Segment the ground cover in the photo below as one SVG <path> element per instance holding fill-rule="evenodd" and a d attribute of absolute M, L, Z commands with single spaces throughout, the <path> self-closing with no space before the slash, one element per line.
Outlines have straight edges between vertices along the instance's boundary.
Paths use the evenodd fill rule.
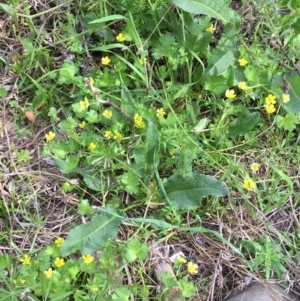
<path fill-rule="evenodd" d="M 188 0 L 61 2 L 51 1 L 43 2 L 11 0 L 0 4 L 0 66 L 1 70 L 0 163 L 1 219 L 0 296 L 4 300 L 223 300 L 231 290 L 244 287 L 252 279 L 274 279 L 295 293 L 299 292 L 299 155 L 300 69 L 298 57 L 300 45 L 300 13 L 296 1 L 220 1 Z"/>

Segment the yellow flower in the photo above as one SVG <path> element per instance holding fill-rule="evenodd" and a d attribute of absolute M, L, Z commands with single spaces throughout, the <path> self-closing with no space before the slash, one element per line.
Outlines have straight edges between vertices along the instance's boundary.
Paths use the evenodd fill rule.
<path fill-rule="evenodd" d="M 162 116 L 162 118 L 165 114 L 166 116 L 166 113 L 164 109 L 162 108 L 156 110 L 157 114 L 157 116 Z"/>
<path fill-rule="evenodd" d="M 227 89 L 225 93 L 226 98 L 231 99 L 235 98 L 236 96 L 235 92 L 232 88 L 231 90 Z"/>
<path fill-rule="evenodd" d="M 138 59 L 141 65 L 142 63 L 142 65 L 145 64 L 147 62 L 147 58 L 146 57 L 142 57 Z"/>
<path fill-rule="evenodd" d="M 84 127 L 85 129 L 86 124 L 85 120 L 84 122 L 83 120 L 80 124 L 79 122 L 79 126 L 78 124 L 79 128 L 83 129 Z"/>
<path fill-rule="evenodd" d="M 49 133 L 45 135 L 46 140 L 48 141 L 52 141 L 55 137 L 55 133 L 51 131 L 49 131 Z"/>
<path fill-rule="evenodd" d="M 25 284 L 26 280 L 25 282 L 25 279 L 20 279 L 19 282 L 21 285 Z"/>
<path fill-rule="evenodd" d="M 97 286 L 93 286 L 92 289 L 93 292 L 98 292 L 99 290 L 99 288 Z"/>
<path fill-rule="evenodd" d="M 120 33 L 116 36 L 116 40 L 119 42 L 124 42 L 125 40 L 125 36 L 121 33 Z"/>
<path fill-rule="evenodd" d="M 48 279 L 52 277 L 53 272 L 52 268 L 50 268 L 46 271 L 44 271 L 44 273 Z"/>
<path fill-rule="evenodd" d="M 58 267 L 62 267 L 65 263 L 63 258 L 61 258 L 57 257 L 54 262 L 54 264 Z"/>
<path fill-rule="evenodd" d="M 64 241 L 64 239 L 60 237 L 58 237 L 55 241 L 56 246 L 60 248 L 62 245 Z"/>
<path fill-rule="evenodd" d="M 206 28 L 206 31 L 211 33 L 215 33 L 214 32 L 216 29 L 213 25 L 212 23 L 210 26 L 211 27 Z"/>
<path fill-rule="evenodd" d="M 137 128 L 145 128 L 145 123 L 143 121 L 142 116 L 136 113 L 134 116 L 134 123 Z"/>
<path fill-rule="evenodd" d="M 245 66 L 249 63 L 248 62 L 245 58 L 241 58 L 240 60 L 239 58 L 239 65 L 241 66 Z"/>
<path fill-rule="evenodd" d="M 254 189 L 255 187 L 255 181 L 254 183 L 253 179 L 249 178 L 245 180 L 243 185 L 246 190 L 250 191 Z"/>
<path fill-rule="evenodd" d="M 266 104 L 265 107 L 267 113 L 270 114 L 274 113 L 276 110 L 275 106 L 272 104 L 268 104 L 270 105 Z"/>
<path fill-rule="evenodd" d="M 105 110 L 102 115 L 106 118 L 109 119 L 112 117 L 112 111 L 106 110 Z"/>
<path fill-rule="evenodd" d="M 290 101 L 290 97 L 289 94 L 284 94 L 283 93 L 282 98 L 283 103 L 288 103 Z"/>
<path fill-rule="evenodd" d="M 238 84 L 238 88 L 240 88 L 242 90 L 247 90 L 249 88 L 246 82 L 239 82 Z"/>
<path fill-rule="evenodd" d="M 101 63 L 104 65 L 109 65 L 110 61 L 111 61 L 109 57 L 107 55 L 105 58 L 104 56 L 101 60 Z"/>
<path fill-rule="evenodd" d="M 112 131 L 108 130 L 106 130 L 104 136 L 104 137 L 108 139 L 108 140 L 111 139 L 113 135 Z"/>
<path fill-rule="evenodd" d="M 270 94 L 266 97 L 265 101 L 267 105 L 272 105 L 276 104 L 276 96 L 272 94 Z"/>
<path fill-rule="evenodd" d="M 192 275 L 194 275 L 198 273 L 198 265 L 191 262 L 189 262 L 187 266 L 187 268 L 188 272 Z"/>
<path fill-rule="evenodd" d="M 185 264 L 187 261 L 185 258 L 181 257 L 177 257 L 177 261 L 181 264 Z"/>
<path fill-rule="evenodd" d="M 21 261 L 23 265 L 30 265 L 31 258 L 27 255 L 23 255 L 25 256 L 19 260 Z"/>
<path fill-rule="evenodd" d="M 260 164 L 259 163 L 255 163 L 255 162 L 251 164 L 251 170 L 256 173 L 259 169 L 260 168 Z"/>
<path fill-rule="evenodd" d="M 87 98 L 83 98 L 85 99 L 82 101 L 80 101 L 80 104 L 79 102 L 81 109 L 85 109 L 89 106 L 89 102 Z"/>
<path fill-rule="evenodd" d="M 94 257 L 90 255 L 84 255 L 82 256 L 84 263 L 89 264 L 94 260 Z"/>
<path fill-rule="evenodd" d="M 117 141 L 117 142 L 121 142 L 122 138 L 123 138 L 121 134 L 118 132 L 113 136 L 113 139 Z"/>
<path fill-rule="evenodd" d="M 96 144 L 92 142 L 91 142 L 88 147 L 89 150 L 92 151 L 96 148 Z"/>

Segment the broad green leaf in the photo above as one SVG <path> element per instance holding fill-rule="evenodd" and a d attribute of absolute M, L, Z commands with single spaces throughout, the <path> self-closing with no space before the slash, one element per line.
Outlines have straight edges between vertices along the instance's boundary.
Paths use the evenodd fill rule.
<path fill-rule="evenodd" d="M 68 84 L 73 83 L 75 79 L 75 75 L 79 70 L 79 68 L 77 64 L 73 62 L 69 61 L 65 61 L 67 62 L 64 62 L 60 70 L 59 69 L 59 74 L 58 83 L 61 84 Z"/>
<path fill-rule="evenodd" d="M 122 102 L 121 105 L 122 110 L 129 115 L 133 115 L 135 111 L 135 103 L 133 98 L 132 97 L 131 93 L 126 86 L 122 86 L 121 95 Z"/>
<path fill-rule="evenodd" d="M 228 194 L 228 190 L 227 187 L 216 179 L 210 176 L 191 173 L 187 174 L 179 175 L 174 175 L 169 178 L 163 185 L 168 198 L 171 205 L 177 208 L 184 209 L 193 209 L 197 208 L 201 206 L 201 198 L 205 196 L 211 195 L 220 197 Z M 165 200 L 164 195 L 160 190 L 160 197 Z"/>
<path fill-rule="evenodd" d="M 84 177 L 83 178 L 83 179 L 85 183 L 88 187 L 89 188 L 95 191 L 102 191 L 103 187 L 102 186 L 102 179 L 92 170 L 88 167 L 84 168 L 79 168 L 75 171 Z"/>
<path fill-rule="evenodd" d="M 62 173 L 66 173 L 67 174 L 73 172 L 75 172 L 78 165 L 79 159 L 79 157 L 75 156 L 69 156 L 65 159 L 67 160 L 57 159 L 59 158 L 53 158 L 53 160 L 58 167 Z"/>
<path fill-rule="evenodd" d="M 222 75 L 211 75 L 206 78 L 204 86 L 204 89 L 212 92 L 217 95 L 219 95 L 223 93 L 228 87 L 226 82 L 226 78 Z"/>
<path fill-rule="evenodd" d="M 294 113 L 300 113 L 300 79 L 299 74 L 298 76 L 296 72 L 294 72 L 287 76 L 287 80 L 290 86 L 288 93 L 290 96 L 290 100 L 288 103 L 284 103 L 282 104 L 284 108 L 287 112 Z"/>
<path fill-rule="evenodd" d="M 162 57 L 169 57 L 172 52 L 171 47 L 175 42 L 175 38 L 171 33 L 167 32 L 167 33 L 159 37 L 158 41 L 154 44 L 154 48 L 152 54 L 155 59 L 159 59 Z"/>
<path fill-rule="evenodd" d="M 231 21 L 235 15 L 233 10 L 229 7 L 228 2 L 229 1 L 223 0 L 173 0 L 173 3 L 185 11 L 195 14 L 201 14 L 209 16 L 209 17 L 218 19 L 225 23 L 225 24 Z"/>
<path fill-rule="evenodd" d="M 229 133 L 229 137 L 234 138 L 239 135 L 243 135 L 249 132 L 259 120 L 260 116 L 261 115 L 257 112 L 252 112 L 254 113 L 244 114 L 241 115 L 229 124 L 228 129 Z"/>
<path fill-rule="evenodd" d="M 61 248 L 61 252 L 62 256 L 67 256 L 73 251 L 79 250 L 83 254 L 90 254 L 104 246 L 108 239 L 115 237 L 117 235 L 119 226 L 122 220 L 116 213 L 115 209 L 107 207 L 105 211 L 98 215 L 93 217 L 90 222 L 86 224 L 80 225 L 71 230 L 67 238 L 64 242 Z"/>
<path fill-rule="evenodd" d="M 235 59 L 234 55 L 232 51 L 229 51 L 221 57 L 213 66 L 208 72 L 207 75 L 210 76 L 218 76 L 223 75 L 224 77 L 225 82 L 227 81 L 226 76 L 227 76 L 228 68 L 234 65 L 235 63 Z"/>
<path fill-rule="evenodd" d="M 2 87 L 0 89 L 0 96 L 1 98 L 5 98 L 7 95 L 8 94 L 6 89 Z"/>
<path fill-rule="evenodd" d="M 290 113 L 286 113 L 288 114 L 284 117 L 283 117 L 279 115 L 276 118 L 276 123 L 279 128 L 281 127 L 286 130 L 291 131 L 293 131 L 296 127 L 297 124 L 299 124 L 299 119 L 294 115 L 296 114 Z"/>
<path fill-rule="evenodd" d="M 160 136 L 155 124 L 148 119 L 144 118 L 147 122 L 147 127 L 146 136 L 147 140 L 146 147 L 146 163 L 149 164 L 157 164 L 158 162 L 158 154 L 160 146 Z"/>
<path fill-rule="evenodd" d="M 89 24 L 101 23 L 111 21 L 117 20 L 126 19 L 124 16 L 120 15 L 111 15 L 106 17 L 105 17 L 98 19 L 97 19 L 93 21 L 89 22 Z"/>

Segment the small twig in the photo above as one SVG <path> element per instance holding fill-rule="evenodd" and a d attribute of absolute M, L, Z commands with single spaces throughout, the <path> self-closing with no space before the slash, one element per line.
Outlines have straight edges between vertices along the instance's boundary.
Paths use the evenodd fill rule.
<path fill-rule="evenodd" d="M 111 106 L 120 112 L 121 114 L 132 122 L 133 122 L 133 118 L 125 112 L 118 106 L 113 103 L 109 100 L 103 100 L 98 97 L 100 90 L 99 90 L 93 86 L 91 82 L 91 78 L 85 78 L 85 82 L 89 90 L 93 93 L 95 101 L 104 104 L 102 105 L 107 105 Z"/>
<path fill-rule="evenodd" d="M 37 301 L 28 295 L 30 293 L 30 289 L 28 287 L 25 291 L 20 294 L 20 298 L 23 299 L 27 300 L 28 301 Z"/>

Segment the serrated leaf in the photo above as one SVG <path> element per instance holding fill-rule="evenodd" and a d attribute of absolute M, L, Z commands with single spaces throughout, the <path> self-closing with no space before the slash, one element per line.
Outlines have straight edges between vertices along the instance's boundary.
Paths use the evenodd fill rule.
<path fill-rule="evenodd" d="M 286 113 L 288 114 L 284 117 L 278 115 L 276 118 L 276 123 L 279 128 L 281 128 L 281 127 L 286 130 L 291 131 L 295 129 L 297 124 L 299 124 L 299 119 L 294 115 L 296 114 L 290 113 Z"/>
<path fill-rule="evenodd" d="M 243 135 L 249 132 L 259 120 L 260 116 L 261 115 L 257 112 L 252 112 L 254 113 L 244 114 L 241 115 L 229 124 L 228 129 L 229 133 L 229 137 L 234 138 L 239 135 Z"/>
<path fill-rule="evenodd" d="M 228 2 L 225 0 L 173 0 L 173 3 L 185 11 L 196 14 L 203 14 L 216 19 L 220 20 L 226 24 L 227 23 L 233 18 L 234 14 L 233 10 L 228 6 Z"/>
<path fill-rule="evenodd" d="M 209 195 L 216 196 L 220 197 L 228 194 L 228 190 L 226 186 L 222 183 L 213 177 L 209 176 L 192 173 L 180 175 L 174 175 L 169 178 L 163 185 L 168 198 L 171 205 L 177 208 L 184 209 L 193 209 L 197 208 L 201 206 L 201 198 Z M 160 190 L 160 197 L 164 200 L 164 194 Z"/>
<path fill-rule="evenodd" d="M 204 89 L 212 92 L 217 95 L 219 95 L 223 93 L 228 87 L 226 82 L 226 78 L 222 75 L 211 75 L 206 78 L 204 86 Z"/>
<path fill-rule="evenodd" d="M 125 253 L 124 256 L 127 262 L 130 263 L 137 259 L 141 260 L 145 260 L 147 258 L 148 254 L 148 246 L 145 244 L 135 239 L 131 239 L 127 245 L 125 249 Z"/>
<path fill-rule="evenodd" d="M 288 93 L 290 96 L 290 101 L 287 103 L 283 103 L 283 106 L 286 111 L 292 113 L 300 113 L 300 79 L 299 75 L 295 72 L 294 72 L 287 76 L 287 80 L 290 85 L 290 89 L 289 89 Z"/>
<path fill-rule="evenodd" d="M 61 248 L 61 252 L 62 256 L 67 256 L 73 251 L 79 250 L 83 254 L 90 254 L 104 246 L 108 239 L 115 237 L 117 235 L 120 223 L 122 222 L 122 219 L 116 212 L 113 208 L 107 207 L 105 211 L 98 215 L 92 218 L 90 222 L 86 224 L 80 225 L 71 230 L 67 238 L 64 242 Z"/>
<path fill-rule="evenodd" d="M 171 46 L 175 43 L 175 39 L 173 35 L 171 33 L 167 32 L 167 33 L 163 35 L 159 38 L 158 42 L 155 43 L 154 48 L 152 54 L 155 59 L 159 59 L 163 57 L 168 57 L 172 53 Z"/>

